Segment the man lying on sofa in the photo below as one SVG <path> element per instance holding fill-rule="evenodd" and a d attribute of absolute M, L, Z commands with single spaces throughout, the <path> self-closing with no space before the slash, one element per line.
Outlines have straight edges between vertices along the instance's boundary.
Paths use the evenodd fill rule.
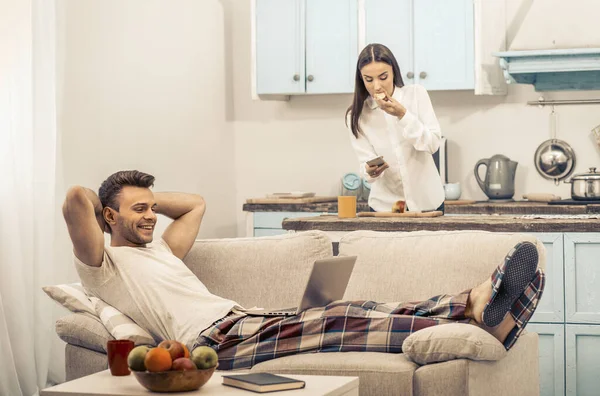
<path fill-rule="evenodd" d="M 108 177 L 99 188 L 99 197 L 91 190 L 76 186 L 69 190 L 63 206 L 63 212 L 74 247 L 74 261 L 83 285 L 90 292 L 127 315 L 157 338 L 181 340 L 189 347 L 207 345 L 215 348 L 219 356 L 219 369 L 246 368 L 263 361 L 292 354 L 319 351 L 356 351 L 361 344 L 364 351 L 400 353 L 403 341 L 414 331 L 439 324 L 458 322 L 475 323 L 493 335 L 508 349 L 514 344 L 535 310 L 543 291 L 545 277 L 538 265 L 537 247 L 529 242 L 518 243 L 488 279 L 471 289 L 455 295 L 440 295 L 421 302 L 399 303 L 378 303 L 370 301 L 334 302 L 326 307 L 309 309 L 293 317 L 248 317 L 236 302 L 211 294 L 204 285 L 181 261 L 194 244 L 205 210 L 205 202 L 199 195 L 179 193 L 152 193 L 154 176 L 137 171 L 120 171 Z M 156 214 L 162 214 L 174 219 L 159 240 L 153 243 L 153 233 L 157 218 Z M 111 246 L 105 246 L 103 232 L 111 233 Z M 384 337 L 373 336 L 384 331 Z"/>

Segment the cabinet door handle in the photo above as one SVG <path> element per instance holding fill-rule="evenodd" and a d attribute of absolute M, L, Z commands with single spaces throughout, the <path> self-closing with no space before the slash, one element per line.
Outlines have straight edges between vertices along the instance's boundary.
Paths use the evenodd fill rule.
<path fill-rule="evenodd" d="M 294 82 L 295 81 L 299 81 L 300 79 L 300 78 L 299 74 L 295 74 L 293 77 Z"/>
<path fill-rule="evenodd" d="M 425 79 L 427 77 L 427 73 L 423 71 L 424 72 L 420 72 L 419 76 L 421 79 Z"/>
<path fill-rule="evenodd" d="M 408 79 L 412 79 L 414 78 L 414 74 L 411 70 L 411 72 L 408 72 L 406 75 Z"/>
<path fill-rule="evenodd" d="M 308 75 L 307 79 L 310 83 L 311 82 L 314 80 L 314 76 L 312 75 Z"/>

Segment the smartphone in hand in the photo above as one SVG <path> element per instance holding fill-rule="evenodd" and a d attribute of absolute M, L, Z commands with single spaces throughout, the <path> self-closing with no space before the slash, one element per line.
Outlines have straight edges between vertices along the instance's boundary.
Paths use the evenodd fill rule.
<path fill-rule="evenodd" d="M 367 164 L 368 165 L 372 167 L 373 166 L 380 166 L 384 164 L 386 162 L 383 160 L 383 156 L 379 156 L 366 162 Z"/>

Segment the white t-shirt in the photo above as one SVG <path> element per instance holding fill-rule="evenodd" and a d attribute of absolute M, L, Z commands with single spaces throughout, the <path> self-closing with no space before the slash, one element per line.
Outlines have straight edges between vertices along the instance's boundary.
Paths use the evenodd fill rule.
<path fill-rule="evenodd" d="M 427 92 L 423 86 L 416 84 L 400 88 L 396 87 L 392 96 L 408 110 L 402 119 L 391 115 L 380 109 L 376 101 L 370 97 L 366 99 L 359 121 L 362 133 L 357 140 L 350 131 L 350 139 L 359 161 L 362 175 L 371 185 L 369 205 L 377 211 L 391 211 L 394 203 L 399 200 L 404 200 L 410 211 L 436 210 L 444 201 L 443 186 L 432 156 L 438 149 L 441 139 L 441 131 Z M 366 161 L 382 155 L 390 167 L 376 178 L 369 177 L 365 169 Z"/>
<path fill-rule="evenodd" d="M 215 321 L 227 315 L 237 303 L 211 294 L 205 286 L 179 258 L 174 255 L 165 241 L 161 239 L 144 247 L 115 247 L 105 246 L 104 260 L 101 267 L 88 266 L 75 257 L 76 268 L 84 286 L 93 294 L 129 317 L 152 334 L 156 341 L 168 339 L 180 341 L 191 347 L 201 331 L 212 325 Z"/>

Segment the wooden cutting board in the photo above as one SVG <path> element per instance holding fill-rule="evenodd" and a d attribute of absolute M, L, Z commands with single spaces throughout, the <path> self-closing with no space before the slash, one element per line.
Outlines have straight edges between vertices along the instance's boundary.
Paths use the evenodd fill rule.
<path fill-rule="evenodd" d="M 322 196 L 314 196 L 316 197 L 298 198 L 251 198 L 246 200 L 246 203 L 251 204 L 299 204 L 310 203 L 333 202 L 337 202 L 337 196 L 330 197 Z"/>
<path fill-rule="evenodd" d="M 443 215 L 443 211 L 432 211 L 430 212 L 406 212 L 402 213 L 382 212 L 361 212 L 357 213 L 357 217 L 403 217 L 407 218 L 428 217 L 438 217 Z"/>
<path fill-rule="evenodd" d="M 474 200 L 447 200 L 443 202 L 446 205 L 464 205 L 473 204 L 477 202 Z"/>

